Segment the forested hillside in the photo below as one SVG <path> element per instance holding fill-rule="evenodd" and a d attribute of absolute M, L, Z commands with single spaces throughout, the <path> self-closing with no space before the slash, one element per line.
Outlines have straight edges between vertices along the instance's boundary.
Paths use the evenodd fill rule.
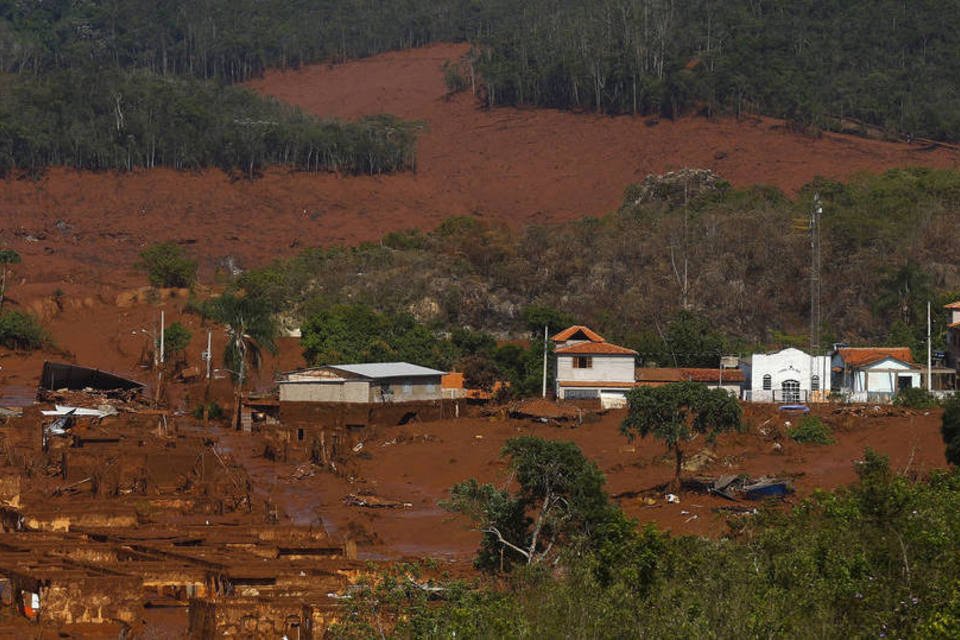
<path fill-rule="evenodd" d="M 856 343 L 904 344 L 920 348 L 925 338 L 926 300 L 947 302 L 960 288 L 960 273 L 952 257 L 952 231 L 960 214 L 960 172 L 916 169 L 900 170 L 843 183 L 817 180 L 792 201 L 773 188 L 733 189 L 713 175 L 690 171 L 667 179 L 655 178 L 629 188 L 619 212 L 550 227 L 530 226 L 520 233 L 470 217 L 449 219 L 429 234 L 416 231 L 387 234 L 380 243 L 350 248 L 315 249 L 241 276 L 238 286 L 263 299 L 294 324 L 344 300 L 395 313 L 409 313 L 440 330 L 466 326 L 507 335 L 527 330 L 522 312 L 529 304 L 556 309 L 641 353 L 643 360 L 674 365 L 712 365 L 722 350 L 746 350 L 758 345 L 807 345 L 810 245 L 807 225 L 814 191 L 823 201 L 823 344 L 840 339 Z M 937 334 L 942 330 L 941 314 L 935 314 Z M 687 344 L 679 353 L 671 344 Z"/>
<path fill-rule="evenodd" d="M 136 67 L 166 76 L 177 74 L 232 83 L 251 78 L 269 67 L 286 67 L 324 60 L 334 61 L 438 41 L 469 41 L 476 46 L 458 81 L 451 73 L 452 85 L 474 84 L 488 105 L 523 104 L 618 113 L 760 113 L 794 120 L 803 125 L 856 130 L 860 120 L 891 133 L 960 140 L 959 82 L 953 68 L 960 46 L 960 36 L 953 27 L 960 19 L 960 1 L 905 3 L 893 0 L 830 2 L 771 0 L 602 0 L 585 4 L 566 0 L 406 0 L 386 3 L 363 0 L 262 0 L 148 3 L 43 1 L 30 2 L 0 1 L 0 68 L 12 73 L 34 75 L 56 69 Z"/>

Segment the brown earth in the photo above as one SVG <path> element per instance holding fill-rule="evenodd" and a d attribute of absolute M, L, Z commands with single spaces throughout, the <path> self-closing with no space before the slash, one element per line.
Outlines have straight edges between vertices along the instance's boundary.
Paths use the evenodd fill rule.
<path fill-rule="evenodd" d="M 676 122 L 636 117 L 611 117 L 546 110 L 502 108 L 482 111 L 469 93 L 446 97 L 440 67 L 445 60 L 458 58 L 465 50 L 460 45 L 437 45 L 333 66 L 315 65 L 298 71 L 270 73 L 249 86 L 323 116 L 350 118 L 385 112 L 424 122 L 416 173 L 376 177 L 346 177 L 271 170 L 258 180 L 234 179 L 219 171 L 181 172 L 165 169 L 119 174 L 52 169 L 39 179 L 8 179 L 0 182 L 0 243 L 23 253 L 21 298 L 49 295 L 57 288 L 83 297 L 102 287 L 133 286 L 144 281 L 132 268 L 138 252 L 149 243 L 165 239 L 182 243 L 202 260 L 203 276 L 209 280 L 224 258 L 234 257 L 240 266 L 250 266 L 312 246 L 375 240 L 387 231 L 410 227 L 431 228 L 448 216 L 473 214 L 517 226 L 602 214 L 618 207 L 625 186 L 653 173 L 690 166 L 714 169 L 736 185 L 773 184 L 791 193 L 818 175 L 837 178 L 904 165 L 956 166 L 960 154 L 953 151 L 828 134 L 815 138 L 788 132 L 781 121 L 757 118 L 747 120 L 686 118 Z"/>
<path fill-rule="evenodd" d="M 263 448 L 259 439 L 242 433 L 222 434 L 221 439 L 237 459 L 244 459 L 252 479 L 271 485 L 271 497 L 287 514 L 300 514 L 300 525 L 315 524 L 318 519 L 332 535 L 351 535 L 361 540 L 361 555 L 370 558 L 433 557 L 466 562 L 473 554 L 481 537 L 464 519 L 450 515 L 437 506 L 454 484 L 470 477 L 508 487 L 510 474 L 499 454 L 506 440 L 522 434 L 575 442 L 605 473 L 608 489 L 629 516 L 678 534 L 721 535 L 726 532 L 728 515 L 713 509 L 733 506 L 751 508 L 758 504 L 744 500 L 735 505 L 721 497 L 681 491 L 679 505 L 664 501 L 665 485 L 672 479 L 672 461 L 660 443 L 651 439 L 629 442 L 618 431 L 625 412 L 613 411 L 577 427 L 562 427 L 506 418 L 467 418 L 394 427 L 378 427 L 356 438 L 364 445 L 337 474 L 319 470 L 314 476 L 295 479 L 297 463 L 255 463 Z M 792 505 L 818 488 L 832 489 L 856 480 L 855 466 L 867 447 L 889 456 L 893 470 L 918 477 L 946 465 L 939 433 L 940 412 L 893 411 L 891 416 L 863 407 L 864 416 L 836 414 L 832 406 L 814 408 L 835 429 L 836 443 L 825 446 L 796 444 L 784 436 L 789 423 L 797 416 L 778 415 L 775 406 L 757 405 L 745 407 L 749 433 L 723 435 L 715 445 L 706 445 L 712 460 L 696 471 L 685 471 L 686 477 L 744 474 L 790 478 L 798 492 L 786 502 Z M 406 508 L 367 508 L 345 505 L 343 499 L 350 494 L 370 494 L 388 501 L 411 504 Z M 703 451 L 704 443 L 693 443 L 687 453 L 695 456 Z"/>

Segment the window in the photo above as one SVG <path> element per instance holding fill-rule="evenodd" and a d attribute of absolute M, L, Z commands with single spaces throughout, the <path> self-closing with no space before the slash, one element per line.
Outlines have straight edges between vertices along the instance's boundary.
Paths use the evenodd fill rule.
<path fill-rule="evenodd" d="M 577 369 L 581 369 L 592 368 L 592 358 L 588 356 L 575 356 L 573 359 L 573 368 Z"/>
<path fill-rule="evenodd" d="M 772 389 L 772 379 L 770 374 L 765 374 L 762 379 L 762 387 L 764 391 L 768 391 Z"/>
<path fill-rule="evenodd" d="M 815 374 L 811 376 L 811 391 L 820 391 L 820 376 Z"/>

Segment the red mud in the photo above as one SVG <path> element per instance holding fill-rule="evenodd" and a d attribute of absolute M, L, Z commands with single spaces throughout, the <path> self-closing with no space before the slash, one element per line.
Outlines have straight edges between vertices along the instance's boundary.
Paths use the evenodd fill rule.
<path fill-rule="evenodd" d="M 630 443 L 618 431 L 624 412 L 614 410 L 597 421 L 576 428 L 552 426 L 521 420 L 475 418 L 380 428 L 361 438 L 364 444 L 361 455 L 354 456 L 340 477 L 326 471 L 300 480 L 291 477 L 296 464 L 256 465 L 262 480 L 273 487 L 272 497 L 287 513 L 310 513 L 298 524 L 309 525 L 311 517 L 320 518 L 329 532 L 338 535 L 350 534 L 361 539 L 360 554 L 370 558 L 425 556 L 465 561 L 471 558 L 480 538 L 464 519 L 452 517 L 437 506 L 453 484 L 471 477 L 507 486 L 509 472 L 498 454 L 508 438 L 524 434 L 575 442 L 606 474 L 608 490 L 629 515 L 642 523 L 651 522 L 676 534 L 719 535 L 727 531 L 726 517 L 712 510 L 733 504 L 719 497 L 682 492 L 680 504 L 665 503 L 663 486 L 670 481 L 673 472 L 672 461 L 661 444 L 651 439 Z M 855 481 L 854 465 L 868 446 L 890 457 L 892 467 L 898 472 L 921 475 L 946 465 L 939 433 L 939 412 L 889 417 L 850 418 L 831 414 L 832 407 L 817 409 L 835 426 L 837 442 L 830 446 L 800 445 L 780 436 L 781 450 L 775 452 L 772 428 L 785 432 L 784 422 L 797 418 L 777 416 L 774 407 L 748 407 L 749 433 L 722 436 L 712 451 L 715 460 L 697 472 L 687 471 L 685 476 L 739 474 L 792 477 L 798 493 L 787 502 L 791 504 L 818 488 L 832 489 Z M 343 505 L 345 495 L 369 493 L 390 500 L 412 503 L 407 509 L 368 509 Z M 222 437 L 237 458 L 253 460 L 263 445 L 243 434 Z M 697 454 L 703 445 L 693 444 L 688 453 Z M 757 503 L 741 502 L 738 506 L 754 507 Z M 647 505 L 644 498 L 654 498 L 655 504 Z"/>
<path fill-rule="evenodd" d="M 445 60 L 459 58 L 464 46 L 439 45 L 332 66 L 316 65 L 292 72 L 272 72 L 249 86 L 322 116 L 353 118 L 387 111 L 426 124 L 419 144 L 417 173 L 379 177 L 343 177 L 272 170 L 258 180 L 234 180 L 219 171 L 189 173 L 163 169 L 122 174 L 52 169 L 43 178 L 0 181 L 0 243 L 22 252 L 26 264 L 19 272 L 36 294 L 50 295 L 56 287 L 85 294 L 100 287 L 132 286 L 144 280 L 132 268 L 140 248 L 159 239 L 184 243 L 201 259 L 203 276 L 209 279 L 221 259 L 230 255 L 246 267 L 311 246 L 374 240 L 387 231 L 410 227 L 431 228 L 448 216 L 473 214 L 518 226 L 603 214 L 618 206 L 625 186 L 651 173 L 691 166 L 714 169 L 736 185 L 773 184 L 791 193 L 817 175 L 837 178 L 904 165 L 956 166 L 960 153 L 830 134 L 817 139 L 787 132 L 780 121 L 686 118 L 675 122 L 635 117 L 611 117 L 546 110 L 502 108 L 482 111 L 469 93 L 446 98 L 440 67 Z"/>

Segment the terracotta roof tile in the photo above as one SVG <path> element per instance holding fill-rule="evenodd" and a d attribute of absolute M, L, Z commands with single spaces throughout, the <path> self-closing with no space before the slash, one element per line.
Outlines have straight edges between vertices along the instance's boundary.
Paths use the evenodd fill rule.
<path fill-rule="evenodd" d="M 568 340 L 575 335 L 582 332 L 587 339 L 592 342 L 605 342 L 605 339 L 601 336 L 587 327 L 580 325 L 574 325 L 558 333 L 552 337 L 552 340 L 556 342 L 560 342 Z"/>
<path fill-rule="evenodd" d="M 945 305 L 944 304 L 944 308 L 947 309 L 956 310 L 960 310 L 960 301 L 956 301 Z"/>
<path fill-rule="evenodd" d="M 685 381 L 708 382 L 717 382 L 722 379 L 726 383 L 744 382 L 743 372 L 738 369 L 728 369 L 702 368 L 637 368 L 636 377 L 639 382 L 674 382 Z"/>
<path fill-rule="evenodd" d="M 599 381 L 558 381 L 558 385 L 562 387 L 579 387 L 602 388 L 631 388 L 637 386 L 637 383 L 627 382 Z"/>
<path fill-rule="evenodd" d="M 620 346 L 605 342 L 585 342 L 562 347 L 555 350 L 554 354 L 565 355 L 637 355 L 637 352 Z"/>
<path fill-rule="evenodd" d="M 840 356 L 846 365 L 855 367 L 864 366 L 880 361 L 887 358 L 892 358 L 908 364 L 913 364 L 913 360 L 911 350 L 906 347 L 875 347 L 853 348 L 848 347 L 837 350 Z"/>

